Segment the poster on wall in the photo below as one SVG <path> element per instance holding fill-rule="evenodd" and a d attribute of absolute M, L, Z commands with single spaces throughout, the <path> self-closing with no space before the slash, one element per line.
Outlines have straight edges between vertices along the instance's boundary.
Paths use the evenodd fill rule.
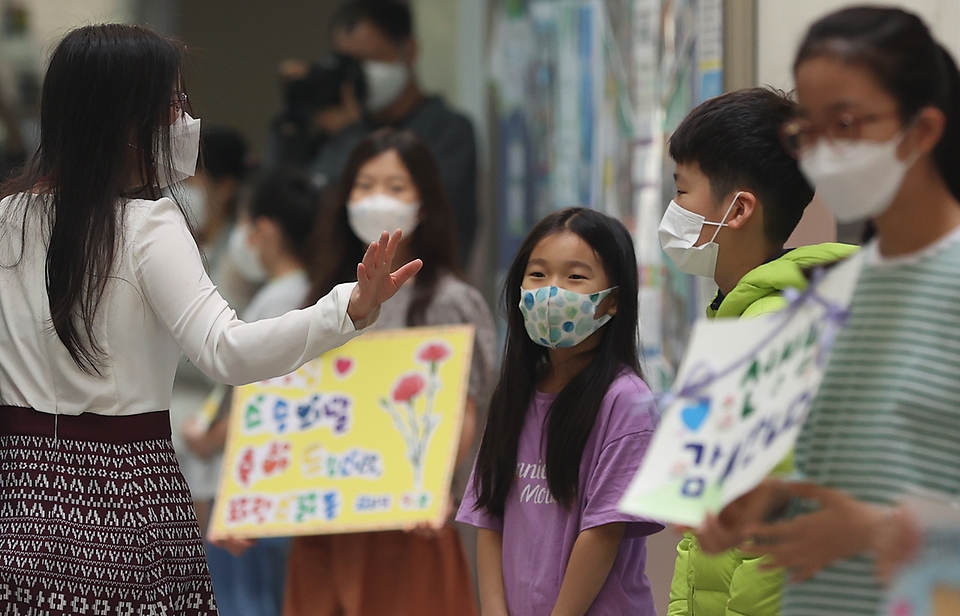
<path fill-rule="evenodd" d="M 211 537 L 253 537 L 309 535 L 410 528 L 420 523 L 442 526 L 449 512 L 449 489 L 460 437 L 473 344 L 473 325 L 371 332 L 308 363 L 290 375 L 235 388 L 221 482 L 212 519 Z"/>
<path fill-rule="evenodd" d="M 622 219 L 630 229 L 634 228 L 630 172 L 636 121 L 630 48 L 632 0 L 501 0 L 494 9 L 490 49 L 490 72 L 496 103 L 500 219 L 500 265 L 501 273 L 512 260 L 521 239 L 538 220 L 563 207 L 583 206 L 601 210 Z"/>
<path fill-rule="evenodd" d="M 528 229 L 555 210 L 575 205 L 590 207 L 619 218 L 633 235 L 639 260 L 641 325 L 645 367 L 657 392 L 670 387 L 694 323 L 709 301 L 695 279 L 674 269 L 660 250 L 656 229 L 673 192 L 673 169 L 666 152 L 669 136 L 691 109 L 702 100 L 723 91 L 723 0 L 497 0 L 493 5 L 490 62 L 491 89 L 497 121 L 496 159 L 499 223 L 499 276 L 503 276 Z"/>
<path fill-rule="evenodd" d="M 843 324 L 862 261 L 856 257 L 846 260 L 780 312 L 746 320 L 723 319 L 698 321 L 673 388 L 662 401 L 663 415 L 639 470 L 619 506 L 627 513 L 689 526 L 699 526 L 707 513 L 716 514 L 728 503 L 753 488 L 779 464 L 793 447 L 823 377 L 832 343 Z"/>

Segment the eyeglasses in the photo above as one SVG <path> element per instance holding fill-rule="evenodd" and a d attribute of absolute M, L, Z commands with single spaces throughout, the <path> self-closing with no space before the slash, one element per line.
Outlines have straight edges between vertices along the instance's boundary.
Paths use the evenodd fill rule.
<path fill-rule="evenodd" d="M 179 93 L 174 96 L 170 102 L 171 109 L 174 114 L 179 117 L 183 113 L 187 106 L 188 100 L 188 96 L 184 93 Z"/>
<path fill-rule="evenodd" d="M 821 137 L 825 138 L 832 144 L 838 142 L 860 140 L 863 127 L 893 117 L 898 117 L 898 112 L 894 110 L 885 113 L 859 114 L 847 112 L 839 114 L 821 123 L 815 123 L 806 118 L 795 118 L 787 121 L 780 127 L 780 137 L 784 147 L 789 154 L 798 159 L 802 151 L 813 146 Z"/>

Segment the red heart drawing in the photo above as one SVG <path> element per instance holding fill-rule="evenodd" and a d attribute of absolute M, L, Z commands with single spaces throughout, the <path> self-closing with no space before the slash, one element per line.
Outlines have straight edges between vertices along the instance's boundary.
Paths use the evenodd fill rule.
<path fill-rule="evenodd" d="M 337 377 L 341 379 L 346 377 L 354 369 L 354 362 L 353 358 L 339 357 L 334 360 L 334 371 Z"/>

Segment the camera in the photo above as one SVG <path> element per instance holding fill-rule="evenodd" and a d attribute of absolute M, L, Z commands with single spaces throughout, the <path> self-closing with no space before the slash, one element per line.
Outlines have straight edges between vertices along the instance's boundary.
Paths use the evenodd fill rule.
<path fill-rule="evenodd" d="M 287 121 L 294 123 L 296 132 L 309 132 L 309 127 L 312 117 L 320 110 L 342 104 L 342 89 L 344 84 L 351 84 L 357 101 L 362 105 L 366 97 L 366 83 L 361 63 L 353 57 L 338 53 L 331 53 L 309 67 L 309 71 L 303 78 L 286 82 L 284 86 L 285 114 Z"/>

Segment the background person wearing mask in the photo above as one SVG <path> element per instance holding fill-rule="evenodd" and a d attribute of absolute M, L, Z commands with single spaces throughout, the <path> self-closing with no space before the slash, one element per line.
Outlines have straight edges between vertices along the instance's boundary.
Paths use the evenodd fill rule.
<path fill-rule="evenodd" d="M 438 166 L 428 148 L 412 133 L 383 129 L 365 137 L 350 156 L 335 201 L 319 220 L 311 271 L 313 282 L 310 300 L 350 277 L 351 259 L 384 228 L 400 228 L 405 235 L 396 255 L 398 262 L 415 254 L 425 265 L 410 287 L 382 307 L 377 330 L 470 323 L 477 327 L 465 413 L 457 461 L 473 460 L 478 410 L 484 407 L 493 383 L 496 360 L 496 335 L 491 312 L 480 293 L 461 280 L 456 262 L 453 215 L 440 180 Z M 468 562 L 456 527 L 450 522 L 441 528 L 297 537 L 291 547 L 284 610 L 285 616 L 359 616 L 446 615 L 469 616 L 477 612 Z M 462 495 L 469 468 L 455 476 L 450 494 Z"/>
<path fill-rule="evenodd" d="M 251 165 L 247 143 L 239 131 L 229 127 L 217 126 L 209 129 L 201 128 L 201 154 L 203 161 L 195 176 L 184 180 L 181 186 L 183 200 L 192 221 L 200 247 L 208 263 L 209 274 L 228 303 L 237 310 L 242 310 L 250 300 L 259 286 L 244 279 L 227 254 L 231 234 L 235 229 L 244 181 Z"/>
<path fill-rule="evenodd" d="M 284 146 L 288 141 L 273 128 L 265 162 L 268 166 L 289 163 L 307 166 L 318 185 L 330 184 L 340 176 L 350 152 L 369 131 L 385 126 L 412 131 L 427 144 L 439 164 L 441 177 L 455 216 L 459 249 L 459 264 L 464 267 L 472 249 L 477 219 L 476 178 L 477 167 L 475 137 L 471 122 L 464 116 L 450 109 L 439 96 L 424 94 L 413 70 L 420 50 L 413 31 L 412 13 L 407 5 L 396 0 L 348 0 L 338 10 L 331 23 L 335 51 L 361 61 L 365 94 L 359 98 L 351 85 L 344 84 L 340 104 L 316 112 L 311 121 L 323 134 L 307 160 L 303 160 L 304 148 Z M 303 78 L 310 68 L 304 62 L 286 61 L 281 69 L 287 79 Z"/>
<path fill-rule="evenodd" d="M 249 165 L 247 143 L 237 130 L 226 127 L 202 127 L 200 131 L 200 154 L 202 163 L 193 177 L 187 178 L 175 188 L 165 190 L 179 198 L 190 221 L 208 274 L 220 293 L 233 309 L 243 311 L 261 282 L 250 282 L 243 275 L 228 253 L 231 236 L 235 230 L 238 206 Z M 178 363 L 170 409 L 177 457 L 189 486 L 201 528 L 205 528 L 218 484 L 220 463 L 218 457 L 197 456 L 188 440 L 206 427 L 197 425 L 193 415 L 204 399 L 220 400 L 226 390 L 225 386 L 218 385 L 184 356 Z"/>
<path fill-rule="evenodd" d="M 318 207 L 318 194 L 305 174 L 287 168 L 264 175 L 257 183 L 248 211 L 244 212 L 238 225 L 240 241 L 231 245 L 232 253 L 245 270 L 258 271 L 265 282 L 243 313 L 243 319 L 248 322 L 275 317 L 304 306 L 310 287 L 310 281 L 304 266 L 308 245 L 308 239 Z M 239 557 L 232 556 L 227 549 L 207 543 L 207 557 L 220 613 L 224 616 L 279 616 L 282 604 L 289 538 L 270 537 L 260 540 Z M 188 437 L 188 444 L 197 456 L 208 458 L 222 455 L 226 442 L 231 402 L 228 394 L 209 430 L 194 430 Z"/>

